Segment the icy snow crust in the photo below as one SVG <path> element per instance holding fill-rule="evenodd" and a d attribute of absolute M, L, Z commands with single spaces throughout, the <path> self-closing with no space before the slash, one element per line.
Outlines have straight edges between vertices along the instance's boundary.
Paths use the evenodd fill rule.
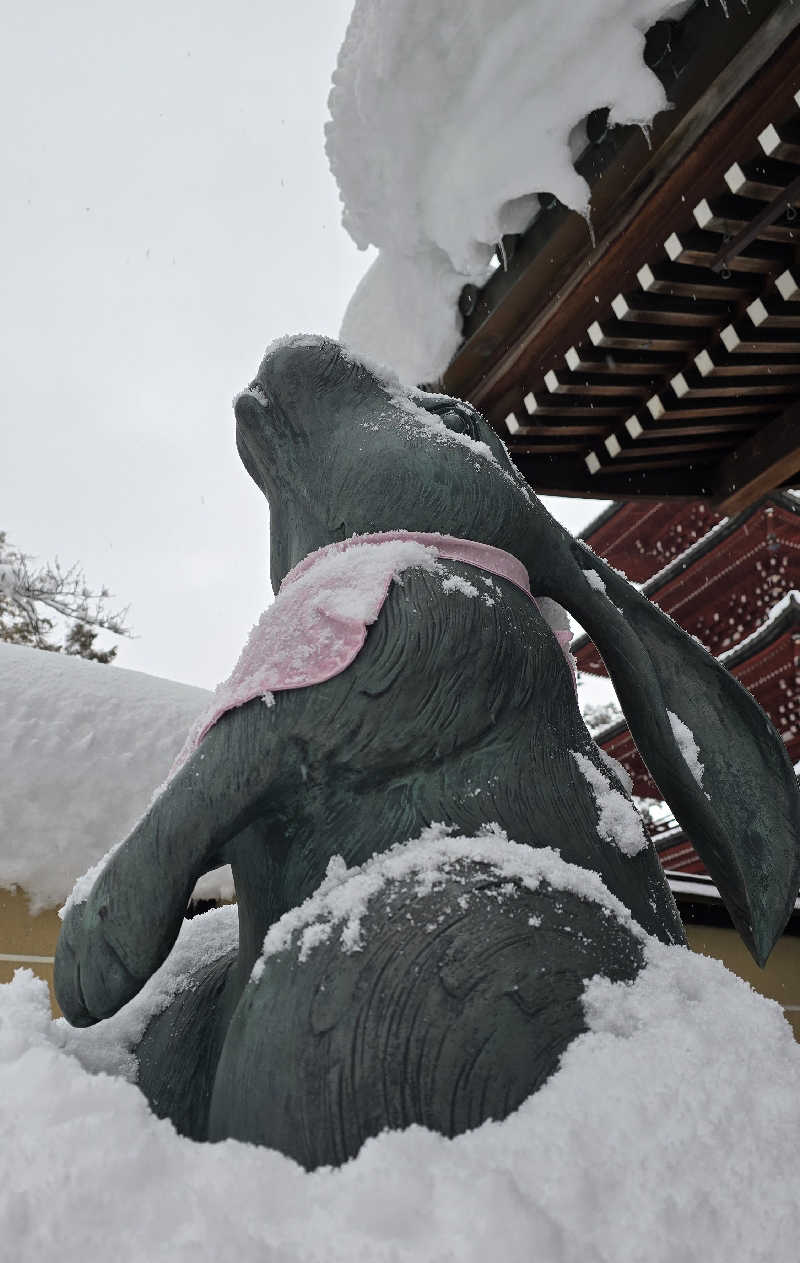
<path fill-rule="evenodd" d="M 60 904 L 81 872 L 96 864 L 115 840 L 124 838 L 147 808 L 154 790 L 164 779 L 190 725 L 209 700 L 207 691 L 85 659 L 2 643 L 0 653 L 0 888 L 22 887 L 30 897 L 33 911 Z"/>
<path fill-rule="evenodd" d="M 433 381 L 442 373 L 460 340 L 456 301 L 464 282 L 485 282 L 494 245 L 504 233 L 523 231 L 538 210 L 537 192 L 552 192 L 565 204 L 589 216 L 589 188 L 572 164 L 580 145 L 570 145 L 570 132 L 591 110 L 609 106 L 611 123 L 646 123 L 667 104 L 660 82 L 643 61 L 644 33 L 658 19 L 683 12 L 689 5 L 671 0 L 573 0 L 567 20 L 560 0 L 407 0 L 356 0 L 333 80 L 325 145 L 344 207 L 343 223 L 359 247 L 378 246 L 380 253 L 353 296 L 340 335 L 355 350 L 388 364 L 407 382 Z"/>
<path fill-rule="evenodd" d="M 136 1068 L 128 1048 L 149 1002 L 156 1008 L 187 984 L 189 963 L 208 962 L 232 947 L 233 910 L 222 910 L 186 923 L 174 954 L 129 1009 L 89 1030 L 79 1032 L 49 1018 L 47 986 L 25 969 L 0 990 L 0 1215 L 5 1253 L 22 1263 L 54 1258 L 70 1263 L 113 1257 L 116 1263 L 141 1263 L 142 1259 L 295 1263 L 383 1263 L 480 1263 L 496 1258 L 508 1263 L 672 1263 L 676 1257 L 711 1263 L 786 1263 L 796 1257 L 797 1137 L 800 1126 L 800 1051 L 776 1004 L 757 995 L 716 961 L 646 939 L 647 966 L 632 985 L 596 977 L 586 986 L 584 1002 L 589 1031 L 570 1045 L 555 1076 L 514 1114 L 450 1141 L 418 1127 L 373 1138 L 345 1168 L 308 1173 L 275 1152 L 231 1141 L 207 1146 L 180 1138 L 168 1122 L 154 1118 L 130 1079 Z"/>

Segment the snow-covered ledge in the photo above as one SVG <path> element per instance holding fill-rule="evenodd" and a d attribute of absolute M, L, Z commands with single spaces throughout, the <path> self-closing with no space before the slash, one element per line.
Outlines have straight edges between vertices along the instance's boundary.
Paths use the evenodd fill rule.
<path fill-rule="evenodd" d="M 0 642 L 0 888 L 24 890 L 34 913 L 63 903 L 78 878 L 131 830 L 164 780 L 194 718 L 209 704 L 208 691 L 121 668 Z M 226 898 L 233 892 L 229 869 L 206 877 L 197 893 L 204 898 Z"/>

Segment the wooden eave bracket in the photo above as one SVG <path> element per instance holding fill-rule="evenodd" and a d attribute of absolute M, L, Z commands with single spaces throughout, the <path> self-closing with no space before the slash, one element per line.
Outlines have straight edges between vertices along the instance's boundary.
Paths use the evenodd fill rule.
<path fill-rule="evenodd" d="M 723 459 L 716 472 L 712 505 L 717 512 L 730 516 L 739 512 L 795 475 L 800 475 L 800 404 L 795 404 L 781 415 L 754 434 Z"/>

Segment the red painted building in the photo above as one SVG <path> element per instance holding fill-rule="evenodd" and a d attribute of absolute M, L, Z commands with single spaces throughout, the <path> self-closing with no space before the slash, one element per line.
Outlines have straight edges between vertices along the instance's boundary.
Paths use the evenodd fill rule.
<path fill-rule="evenodd" d="M 598 553 L 642 587 L 646 595 L 707 647 L 734 674 L 764 708 L 782 736 L 793 763 L 800 763 L 800 496 L 778 490 L 732 518 L 720 518 L 702 503 L 626 503 L 613 506 L 591 524 L 582 537 Z M 661 799 L 623 720 L 597 734 L 600 745 L 629 770 L 637 797 Z M 704 872 L 703 865 L 677 825 L 656 827 L 654 837 L 665 868 L 687 872 Z M 584 638 L 574 645 L 579 671 L 605 675 L 604 665 L 592 642 Z"/>

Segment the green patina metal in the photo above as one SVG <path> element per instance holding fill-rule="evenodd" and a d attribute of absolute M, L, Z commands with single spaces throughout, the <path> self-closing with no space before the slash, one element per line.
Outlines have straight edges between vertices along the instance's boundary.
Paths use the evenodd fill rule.
<path fill-rule="evenodd" d="M 233 865 L 240 921 L 239 952 L 199 971 L 195 985 L 152 1021 L 139 1047 L 139 1083 L 156 1111 L 197 1139 L 233 1137 L 274 1146 L 310 1167 L 349 1158 L 370 1134 L 419 1122 L 451 1135 L 512 1111 L 549 1076 L 566 1046 L 585 1026 L 579 999 L 585 979 L 597 973 L 631 979 L 643 963 L 641 939 L 591 901 L 546 886 L 498 900 L 492 871 L 476 863 L 473 896 L 463 909 L 446 883 L 421 896 L 409 882 L 376 897 L 365 920 L 364 950 L 345 956 L 333 940 L 301 962 L 291 949 L 270 958 L 257 981 L 250 977 L 269 926 L 317 889 L 334 854 L 351 866 L 419 834 L 434 820 L 468 837 L 491 820 L 517 842 L 557 849 L 568 862 L 597 872 L 645 930 L 666 942 L 684 942 L 680 920 L 652 847 L 627 856 L 598 831 L 598 802 L 572 754 L 581 753 L 623 793 L 582 723 L 565 659 L 536 606 L 511 584 L 494 579 L 503 596 L 492 605 L 442 589 L 441 580 L 418 568 L 392 588 L 359 656 L 343 673 L 320 685 L 277 694 L 272 707 L 253 701 L 222 717 L 65 920 L 56 960 L 57 997 L 70 1022 L 85 1026 L 113 1013 L 133 997 L 171 950 L 197 877 L 226 861 Z M 469 405 L 441 397 L 399 393 L 328 339 L 301 337 L 268 350 L 252 390 L 236 401 L 237 441 L 244 464 L 270 502 L 272 586 L 309 552 L 347 536 L 402 528 L 479 540 L 510 551 L 526 565 L 534 594 L 553 598 L 575 615 L 601 650 L 637 744 L 668 803 L 698 847 L 754 957 L 763 962 L 787 920 L 800 879 L 800 798 L 785 749 L 760 708 L 708 653 L 550 516 L 512 465 L 496 435 Z M 486 443 L 490 456 L 468 443 L 442 441 L 409 419 L 408 401 L 435 413 L 449 431 Z M 702 786 L 687 763 L 667 712 L 680 716 L 702 753 Z M 441 566 L 467 579 L 470 568 L 448 560 Z"/>

